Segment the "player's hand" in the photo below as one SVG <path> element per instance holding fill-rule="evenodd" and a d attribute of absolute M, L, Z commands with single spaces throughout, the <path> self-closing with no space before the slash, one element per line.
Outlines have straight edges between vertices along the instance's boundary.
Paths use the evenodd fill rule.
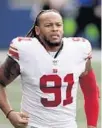
<path fill-rule="evenodd" d="M 88 126 L 88 128 L 97 128 L 93 126 L 92 126 Z"/>
<path fill-rule="evenodd" d="M 26 128 L 28 123 L 28 118 L 29 118 L 27 114 L 25 113 L 24 113 L 20 112 L 22 113 L 13 111 L 9 114 L 8 118 L 13 126 L 15 127 L 13 128 Z"/>

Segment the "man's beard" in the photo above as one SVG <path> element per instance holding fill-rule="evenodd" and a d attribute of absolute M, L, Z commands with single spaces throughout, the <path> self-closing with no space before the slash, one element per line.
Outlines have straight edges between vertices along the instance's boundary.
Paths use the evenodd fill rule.
<path fill-rule="evenodd" d="M 53 47 L 60 46 L 62 42 L 62 40 L 61 40 L 58 42 L 52 42 L 46 39 L 46 37 L 44 37 L 44 40 L 46 44 L 50 47 Z"/>

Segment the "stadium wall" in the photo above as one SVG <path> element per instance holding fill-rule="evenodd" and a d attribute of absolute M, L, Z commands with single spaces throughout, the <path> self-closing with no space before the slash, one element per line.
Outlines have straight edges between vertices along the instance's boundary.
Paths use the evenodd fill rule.
<path fill-rule="evenodd" d="M 0 3 L 0 49 L 7 49 L 12 39 L 18 36 L 25 36 L 26 34 L 29 30 L 33 23 L 33 22 L 30 15 L 31 13 L 31 8 L 27 9 L 18 8 L 14 8 L 10 7 L 10 3 L 7 1 L 11 1 L 9 0 L 1 0 Z M 100 48 L 100 42 L 95 41 L 94 35 L 97 35 L 97 33 L 94 29 L 93 31 L 93 27 L 92 25 L 89 32 L 89 29 L 86 30 L 88 34 L 87 34 L 88 36 L 86 37 L 91 43 L 94 49 L 95 48 Z M 71 31 L 70 28 L 71 24 L 73 29 L 72 20 L 71 23 L 64 27 L 68 27 L 67 31 Z M 88 37 L 91 32 L 93 36 Z M 66 23 L 70 23 L 69 19 L 68 17 L 68 22 Z M 89 38 L 91 37 L 92 39 Z M 94 41 L 91 41 L 92 40 Z"/>
<path fill-rule="evenodd" d="M 4 49 L 8 47 L 10 42 L 11 42 L 12 39 L 18 36 L 24 36 L 31 26 L 32 24 L 32 22 L 30 18 L 30 10 L 13 10 L 8 7 L 8 5 L 7 0 L 3 0 L 1 1 L 0 2 L 0 49 L 4 48 L 2 49 Z"/>

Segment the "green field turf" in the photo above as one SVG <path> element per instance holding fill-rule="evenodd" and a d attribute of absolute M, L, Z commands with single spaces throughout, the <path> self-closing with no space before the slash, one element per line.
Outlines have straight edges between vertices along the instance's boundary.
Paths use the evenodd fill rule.
<path fill-rule="evenodd" d="M 20 110 L 20 106 L 21 92 L 20 87 L 21 89 L 20 84 L 20 83 L 17 79 L 16 81 L 12 83 L 12 84 L 7 87 L 7 91 L 9 99 L 13 107 L 16 111 L 19 111 Z M 82 93 L 79 87 L 78 95 L 78 99 L 77 112 L 77 116 L 78 128 L 87 128 L 86 123 L 85 114 L 84 114 L 83 99 Z M 94 64 L 93 62 L 93 67 L 95 71 L 96 76 L 98 84 L 99 84 L 99 88 L 101 89 L 100 85 L 101 87 L 101 63 L 97 62 L 95 62 Z M 5 117 L 1 111 L 0 112 L 0 128 L 13 128 L 9 122 Z M 101 128 L 101 117 L 99 115 L 98 127 L 96 128 Z M 91 105 L 90 103 L 90 107 L 93 107 L 95 106 L 91 106 Z"/>

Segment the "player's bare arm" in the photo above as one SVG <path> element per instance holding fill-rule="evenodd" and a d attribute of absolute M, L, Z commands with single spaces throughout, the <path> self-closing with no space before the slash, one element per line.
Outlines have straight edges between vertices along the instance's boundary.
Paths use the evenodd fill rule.
<path fill-rule="evenodd" d="M 10 83 L 20 74 L 20 70 L 19 66 L 16 61 L 15 62 L 12 58 L 8 57 L 5 61 L 0 67 L 0 107 L 6 115 L 8 112 L 9 111 L 12 109 L 8 103 L 6 96 L 5 88 L 4 87 Z"/>
<path fill-rule="evenodd" d="M 1 66 L 0 69 L 0 84 L 4 87 L 13 81 L 20 73 L 20 68 L 18 63 L 10 57 L 9 56 Z"/>
<path fill-rule="evenodd" d="M 20 68 L 18 63 L 10 57 L 8 57 L 5 61 L 0 67 L 0 107 L 2 111 L 3 111 L 7 118 L 9 118 L 9 119 L 13 126 L 17 127 L 20 126 L 18 127 L 23 127 L 27 125 L 28 122 L 27 115 L 26 115 L 23 113 L 18 113 L 14 111 L 13 110 L 11 106 L 8 101 L 8 99 L 6 95 L 6 88 L 5 90 L 6 85 L 7 85 L 13 81 L 20 73 Z M 20 117 L 24 117 L 24 119 L 23 119 Z"/>
<path fill-rule="evenodd" d="M 95 75 L 92 69 L 91 62 L 91 60 L 89 59 L 86 64 L 86 68 L 84 73 L 82 73 L 81 77 L 80 75 L 80 80 L 79 80 L 81 87 L 82 90 L 84 95 L 85 105 L 85 107 L 84 105 L 86 115 L 88 128 L 95 128 L 97 127 L 97 123 L 99 110 L 99 106 L 98 95 L 99 95 L 97 83 L 95 77 Z M 91 104 L 92 107 L 90 109 L 90 102 Z"/>

